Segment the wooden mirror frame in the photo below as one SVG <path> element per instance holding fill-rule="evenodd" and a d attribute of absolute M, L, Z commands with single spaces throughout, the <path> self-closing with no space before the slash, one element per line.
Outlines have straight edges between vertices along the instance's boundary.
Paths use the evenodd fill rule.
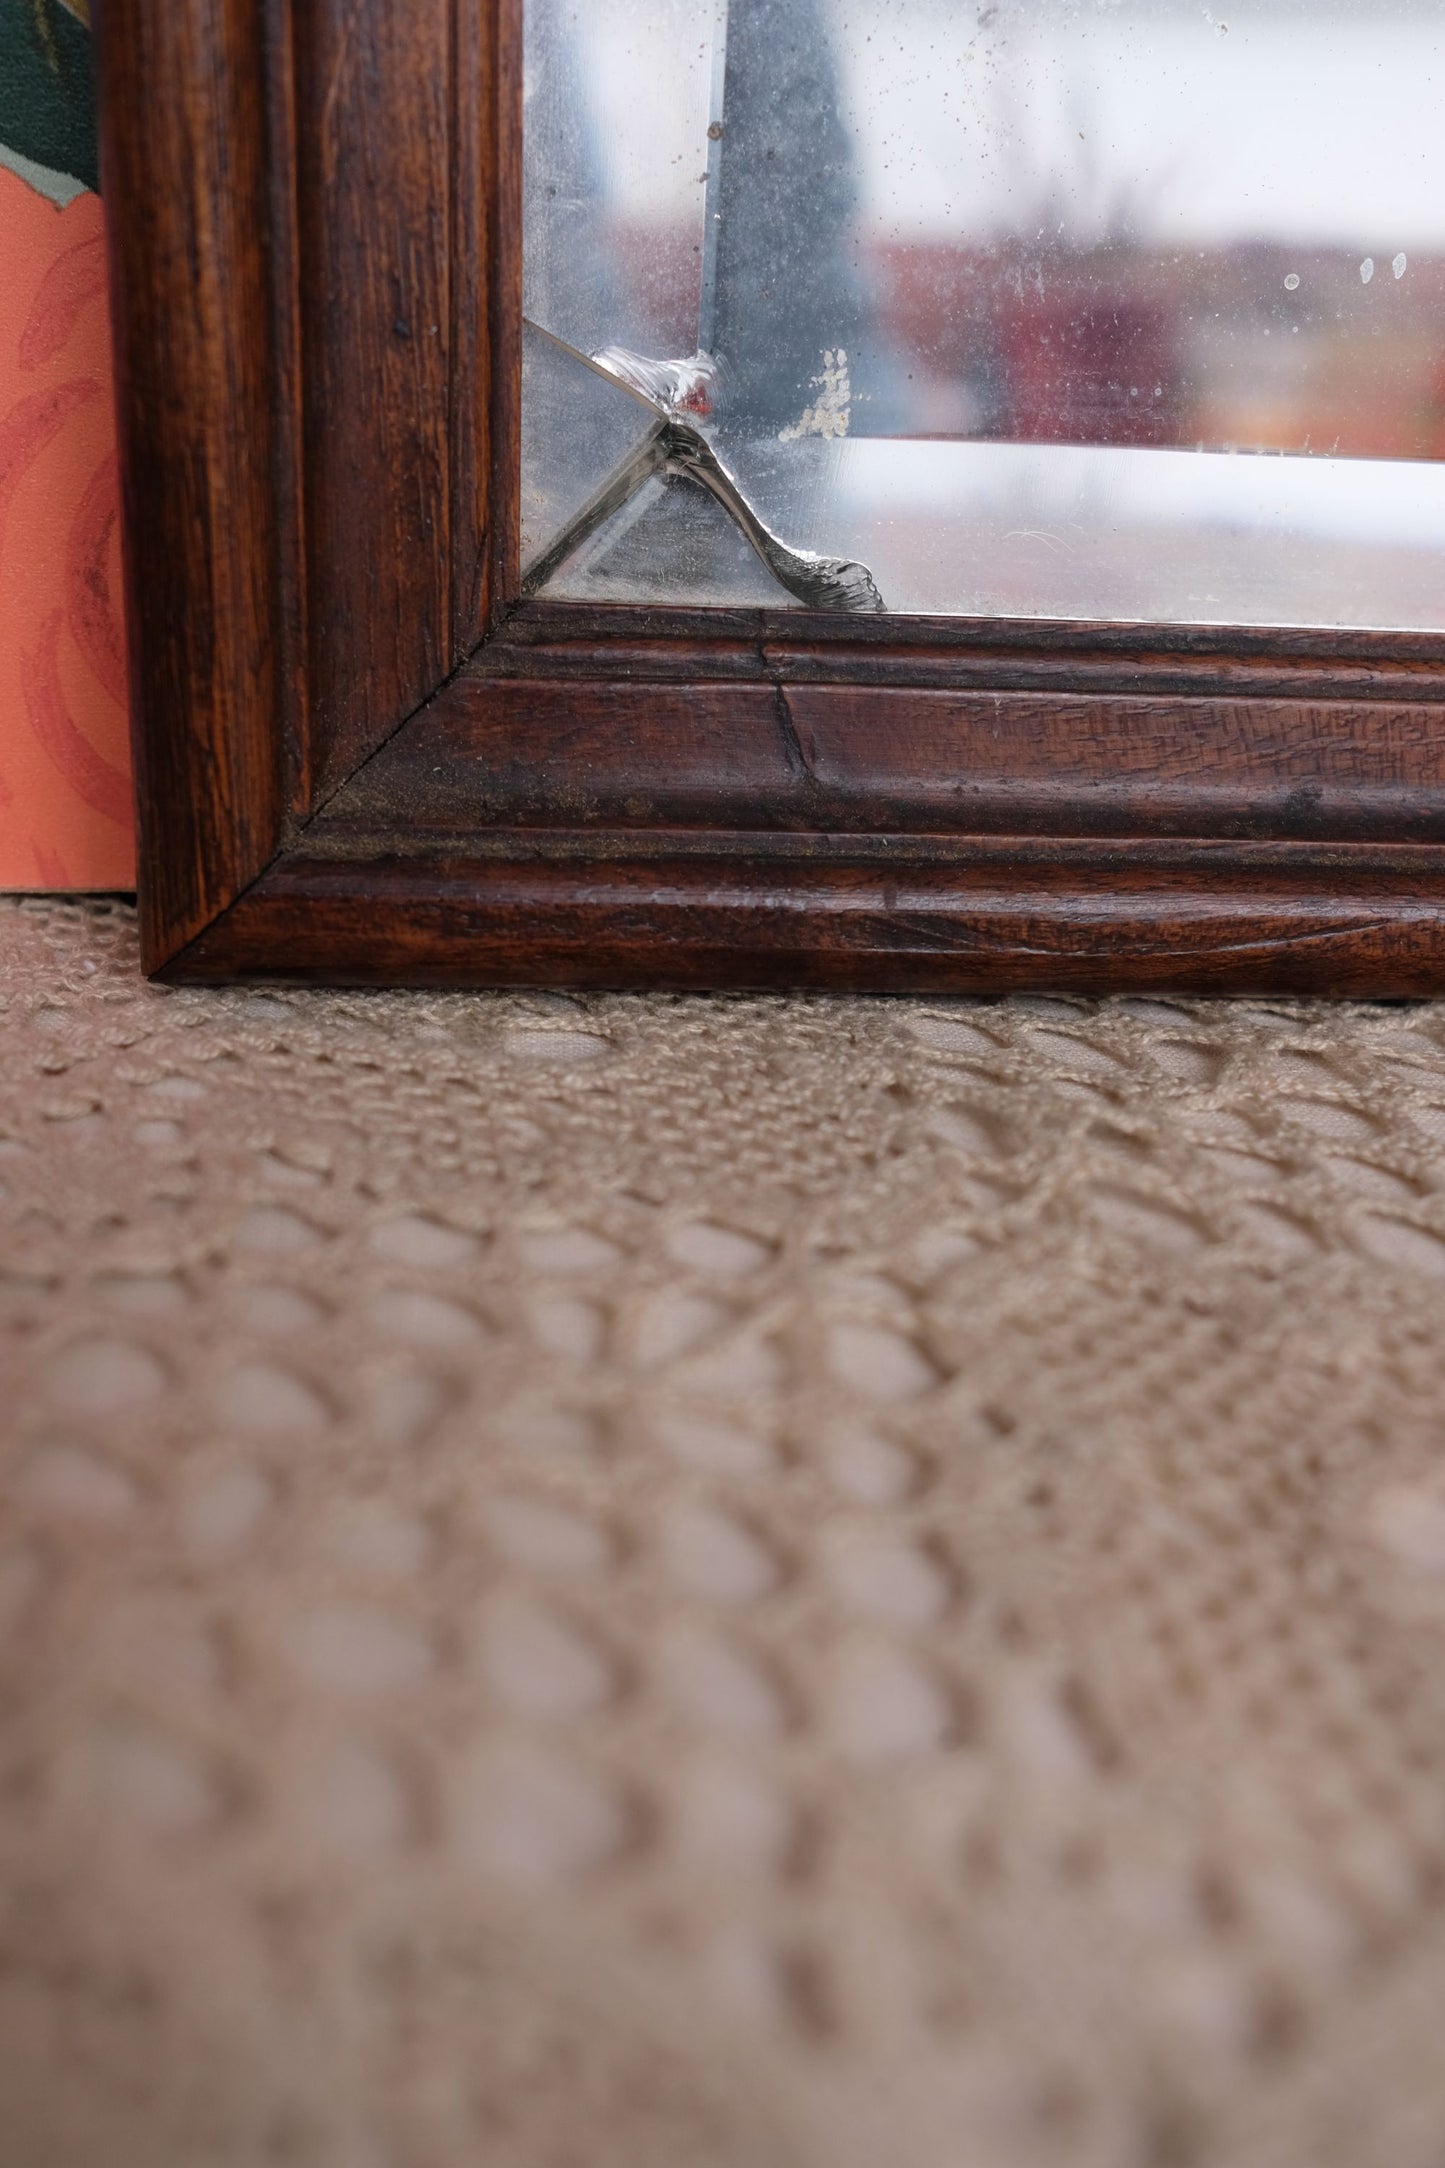
<path fill-rule="evenodd" d="M 1020 987 L 1412 996 L 1445 987 L 1445 639 L 1428 637 L 585 606 L 518 600 L 521 0 L 101 0 L 99 42 L 103 190 L 110 223 L 146 968 L 176 981 L 269 975 L 339 981 L 993 991 Z"/>

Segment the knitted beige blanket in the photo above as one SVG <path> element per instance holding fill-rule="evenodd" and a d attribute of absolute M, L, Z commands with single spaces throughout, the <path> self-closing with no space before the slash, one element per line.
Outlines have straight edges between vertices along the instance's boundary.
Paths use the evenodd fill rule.
<path fill-rule="evenodd" d="M 1445 1013 L 1428 1007 L 437 995 L 147 989 L 121 907 L 0 905 L 0 2165 L 40 2168 L 1441 2168 L 1445 2123 Z"/>

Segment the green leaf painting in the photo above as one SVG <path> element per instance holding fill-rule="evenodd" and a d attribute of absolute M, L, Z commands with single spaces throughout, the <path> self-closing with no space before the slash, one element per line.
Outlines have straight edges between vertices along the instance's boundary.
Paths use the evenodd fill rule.
<path fill-rule="evenodd" d="M 93 74 L 88 0 L 0 0 L 0 160 L 60 203 L 97 184 Z"/>

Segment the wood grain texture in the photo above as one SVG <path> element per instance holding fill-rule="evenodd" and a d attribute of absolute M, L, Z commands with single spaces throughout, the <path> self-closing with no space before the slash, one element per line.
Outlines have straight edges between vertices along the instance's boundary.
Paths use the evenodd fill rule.
<path fill-rule="evenodd" d="M 112 0 L 100 27 L 100 105 L 112 254 L 146 957 L 159 961 L 232 900 L 311 810 L 473 650 L 515 586 L 520 275 L 520 0 L 125 0 Z"/>
<path fill-rule="evenodd" d="M 191 938 L 269 861 L 278 843 L 287 706 L 277 553 L 284 522 L 277 495 L 276 361 L 269 242 L 273 214 L 266 157 L 268 82 L 264 11 L 248 0 L 108 0 L 97 25 L 102 181 L 107 210 L 126 561 L 127 625 L 138 803 L 143 951 L 153 965 Z"/>
<path fill-rule="evenodd" d="M 519 532 L 522 173 L 522 27 L 519 0 L 479 5 L 452 0 L 451 100 L 450 365 L 450 669 L 470 657 L 518 588 Z"/>
<path fill-rule="evenodd" d="M 807 682 L 664 682 L 466 676 L 453 682 L 338 793 L 308 850 L 329 838 L 392 831 L 401 850 L 465 837 L 491 825 L 837 829 L 851 832 L 1316 838 L 1445 841 L 1445 713 L 1432 702 L 1008 691 L 980 692 Z"/>
<path fill-rule="evenodd" d="M 615 676 L 658 682 L 748 679 L 777 682 L 992 691 L 1095 691 L 1107 694 L 1242 693 L 1290 699 L 1400 699 L 1445 701 L 1445 642 L 1440 635 L 1247 628 L 877 616 L 843 617 L 797 610 L 708 610 L 527 601 L 510 612 L 503 636 L 470 658 L 469 675 L 572 678 Z"/>
<path fill-rule="evenodd" d="M 1264 845 L 1025 842 L 1021 839 L 932 839 L 905 852 L 895 842 L 864 857 L 852 839 L 801 839 L 790 854 L 770 838 L 743 838 L 730 856 L 693 837 L 669 853 L 666 838 L 576 839 L 572 853 L 512 835 L 485 858 L 288 858 L 197 940 L 167 975 L 200 981 L 246 975 L 352 982 L 686 988 L 804 986 L 848 991 L 997 993 L 1029 988 L 1408 997 L 1439 987 L 1445 903 L 1445 851 Z"/>
<path fill-rule="evenodd" d="M 489 634 L 514 607 L 520 584 L 521 398 L 523 180 L 523 0 L 453 0 L 461 18 L 480 17 L 480 87 L 485 121 L 480 159 L 481 193 L 476 229 L 485 317 L 480 380 L 487 408 L 487 457 L 478 461 L 478 482 L 483 492 L 480 535 L 479 632 Z M 458 640 L 458 662 L 471 648 L 470 640 Z"/>
<path fill-rule="evenodd" d="M 305 416 L 297 181 L 297 108 L 290 0 L 265 0 L 267 79 L 268 246 L 272 291 L 272 406 L 275 525 L 272 541 L 276 564 L 276 663 L 284 713 L 281 758 L 286 807 L 291 816 L 305 815 L 312 803 L 314 782 L 310 729 L 310 682 L 305 490 Z"/>
<path fill-rule="evenodd" d="M 452 442 L 450 428 L 452 95 L 451 0 L 306 0 L 293 8 L 298 153 L 297 188 L 305 426 L 307 574 L 311 701 L 310 762 L 316 792 L 324 794 L 431 692 L 450 667 Z"/>
<path fill-rule="evenodd" d="M 451 5 L 448 68 L 450 162 L 447 261 L 449 383 L 447 472 L 448 596 L 446 667 L 455 669 L 479 643 L 485 630 L 482 593 L 486 550 L 487 467 L 491 448 L 491 346 L 486 315 L 485 212 L 491 196 L 485 168 L 498 139 L 484 104 L 495 80 L 480 9 Z"/>

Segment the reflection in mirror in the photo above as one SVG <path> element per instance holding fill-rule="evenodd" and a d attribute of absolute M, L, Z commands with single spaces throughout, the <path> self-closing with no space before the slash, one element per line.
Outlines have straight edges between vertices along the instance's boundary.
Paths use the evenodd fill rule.
<path fill-rule="evenodd" d="M 798 606 L 1010 617 L 1445 629 L 1445 8 L 1436 0 L 612 0 L 526 0 L 524 308 L 531 325 L 524 383 L 524 569 L 530 591 L 578 599 Z"/>

